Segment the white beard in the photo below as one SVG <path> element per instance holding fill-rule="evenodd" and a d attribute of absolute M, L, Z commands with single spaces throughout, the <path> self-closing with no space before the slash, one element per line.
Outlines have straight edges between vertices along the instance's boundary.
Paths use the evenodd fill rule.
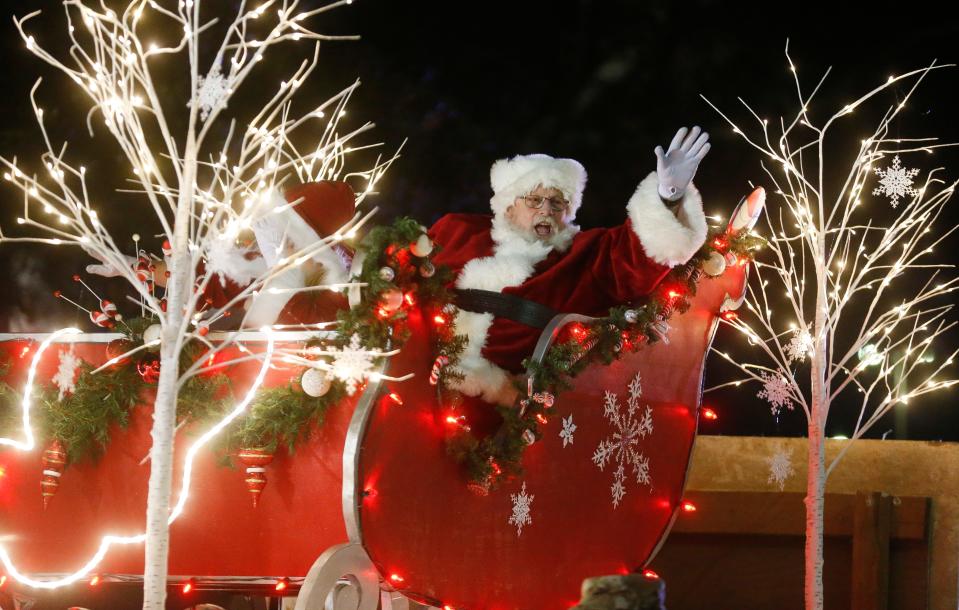
<path fill-rule="evenodd" d="M 547 253 L 553 249 L 564 253 L 569 247 L 573 239 L 580 229 L 577 225 L 570 223 L 566 224 L 564 228 L 557 230 L 558 224 L 550 218 L 545 220 L 555 229 L 547 239 L 540 239 L 530 232 L 519 229 L 503 214 L 497 214 L 493 217 L 491 236 L 496 245 L 495 249 L 498 254 L 504 248 L 511 249 L 515 247 L 525 250 L 527 249 L 519 247 L 518 241 L 545 249 Z"/>

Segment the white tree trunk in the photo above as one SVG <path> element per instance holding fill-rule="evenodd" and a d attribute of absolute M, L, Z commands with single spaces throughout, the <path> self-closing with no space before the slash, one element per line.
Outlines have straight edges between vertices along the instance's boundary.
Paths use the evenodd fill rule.
<path fill-rule="evenodd" d="M 808 446 L 808 461 L 807 494 L 805 499 L 806 511 L 804 593 L 806 610 L 823 610 L 823 520 L 825 479 L 824 458 L 824 439 L 822 429 L 811 420 L 809 427 Z"/>
<path fill-rule="evenodd" d="M 811 401 L 808 426 L 806 524 L 804 587 L 805 610 L 822 610 L 824 603 L 823 572 L 823 521 L 825 478 L 824 454 L 825 436 L 825 425 L 829 408 L 829 389 L 825 383 L 830 354 L 827 339 L 827 271 L 822 261 L 817 261 L 817 297 L 810 371 Z M 821 231 L 817 242 L 821 252 L 825 252 L 825 241 Z"/>
<path fill-rule="evenodd" d="M 189 250 L 188 230 L 192 205 L 192 189 L 196 168 L 195 162 L 196 152 L 191 139 L 185 154 L 183 179 L 175 219 L 170 268 L 171 275 L 167 285 L 167 316 L 162 335 L 161 356 L 161 367 L 153 416 L 151 458 L 151 469 L 148 494 L 146 525 L 144 588 L 144 610 L 164 610 L 168 570 L 169 536 L 168 520 L 171 502 L 174 440 L 176 421 L 177 388 L 180 347 L 178 343 L 183 322 L 188 313 L 184 309 L 192 290 L 192 261 Z"/>

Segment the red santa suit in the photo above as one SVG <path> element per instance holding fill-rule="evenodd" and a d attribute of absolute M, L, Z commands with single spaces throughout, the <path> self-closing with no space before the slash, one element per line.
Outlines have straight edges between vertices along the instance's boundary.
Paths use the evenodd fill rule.
<path fill-rule="evenodd" d="M 268 208 L 255 227 L 261 258 L 244 250 L 226 249 L 212 253 L 211 268 L 220 277 L 214 277 L 204 293 L 218 308 L 227 303 L 284 254 L 284 243 L 289 251 L 302 251 L 318 243 L 322 238 L 330 236 L 353 218 L 355 213 L 355 195 L 349 185 L 340 181 L 320 181 L 297 185 L 286 190 L 283 195 L 277 193 L 267 202 Z M 346 297 L 339 291 L 322 289 L 296 292 L 306 286 L 307 280 L 302 267 L 296 266 L 283 271 L 265 285 L 258 295 L 250 299 L 243 325 L 253 328 L 271 324 L 298 325 L 334 320 L 338 311 L 349 306 Z M 321 286 L 348 283 L 352 251 L 337 242 L 328 247 L 315 252 L 309 257 L 322 268 Z"/>
<path fill-rule="evenodd" d="M 627 219 L 621 226 L 583 231 L 571 223 L 581 200 L 586 175 L 580 164 L 572 160 L 533 155 L 498 162 L 491 171 L 493 216 L 452 213 L 441 218 L 428 233 L 441 248 L 433 262 L 451 267 L 456 274 L 455 288 L 478 289 L 513 295 L 544 305 L 558 312 L 602 316 L 613 306 L 623 305 L 651 292 L 674 265 L 686 262 L 705 241 L 707 227 L 699 193 L 691 184 L 674 212 L 660 199 L 655 171 L 642 181 L 626 205 Z M 457 389 L 467 395 L 479 397 L 486 401 L 508 404 L 513 394 L 509 374 L 522 372 L 521 360 L 530 356 L 542 329 L 485 313 L 460 310 L 455 320 L 455 332 L 469 337 L 458 368 L 465 374 Z M 541 185 L 560 189 L 571 202 L 567 228 L 550 244 L 530 240 L 511 227 L 504 211 L 519 197 Z"/>

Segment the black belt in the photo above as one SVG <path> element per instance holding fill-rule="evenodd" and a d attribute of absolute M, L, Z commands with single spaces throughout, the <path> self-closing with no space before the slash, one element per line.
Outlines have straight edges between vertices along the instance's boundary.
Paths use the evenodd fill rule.
<path fill-rule="evenodd" d="M 559 313 L 546 306 L 515 295 L 477 289 L 454 289 L 455 301 L 456 306 L 464 310 L 479 313 L 489 313 L 496 317 L 505 318 L 534 328 L 543 329 Z"/>

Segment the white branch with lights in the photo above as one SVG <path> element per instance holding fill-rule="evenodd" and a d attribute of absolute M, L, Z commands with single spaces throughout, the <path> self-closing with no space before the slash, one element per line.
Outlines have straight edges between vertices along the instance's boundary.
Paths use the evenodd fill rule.
<path fill-rule="evenodd" d="M 799 405 L 807 417 L 809 437 L 809 480 L 807 488 L 806 609 L 822 609 L 822 506 L 826 479 L 850 445 L 848 441 L 827 468 L 824 458 L 824 432 L 834 401 L 856 402 L 859 414 L 850 441 L 862 437 L 893 407 L 956 384 L 949 370 L 957 351 L 937 360 L 931 357 L 933 344 L 956 326 L 946 318 L 954 306 L 948 296 L 959 286 L 955 277 L 943 278 L 943 271 L 954 266 L 934 262 L 934 250 L 958 228 L 936 226 L 957 184 L 940 179 L 940 169 L 929 171 L 920 185 L 912 185 L 918 171 L 902 167 L 900 155 L 915 154 L 930 155 L 945 145 L 934 138 L 906 139 L 890 137 L 890 127 L 906 107 L 918 84 L 932 72 L 946 66 L 934 65 L 893 77 L 817 124 L 809 110 L 829 71 L 806 96 L 787 48 L 786 52 L 801 107 L 792 119 L 780 118 L 777 129 L 740 99 L 759 126 L 745 130 L 713 106 L 742 138 L 764 158 L 763 167 L 782 206 L 766 205 L 769 242 L 768 255 L 759 259 L 746 299 L 748 314 L 723 320 L 758 348 L 763 364 L 742 362 L 720 353 L 747 377 L 722 386 L 752 381 L 763 384 L 758 396 L 770 402 L 773 413 Z M 856 143 L 857 153 L 849 167 L 834 160 L 849 155 L 836 131 L 838 121 L 849 121 L 856 110 L 878 102 L 880 94 L 905 85 L 907 93 L 884 112 L 872 134 Z M 890 197 L 890 209 L 874 214 L 869 211 L 886 204 L 884 197 Z M 873 216 L 891 219 L 879 224 Z"/>
<path fill-rule="evenodd" d="M 369 122 L 344 133 L 339 126 L 357 82 L 307 112 L 294 111 L 295 96 L 317 66 L 320 41 L 353 38 L 322 35 L 306 27 L 309 20 L 350 0 L 305 8 L 299 0 L 268 0 L 252 8 L 242 0 L 228 25 L 217 19 L 201 19 L 201 0 L 133 0 L 119 14 L 102 3 L 63 0 L 70 49 L 67 58 L 56 58 L 29 30 L 36 11 L 14 21 L 29 51 L 72 80 L 92 104 L 84 119 L 92 137 L 106 129 L 129 164 L 123 192 L 141 197 L 151 212 L 151 221 L 169 244 L 166 306 L 104 225 L 87 184 L 91 178 L 84 166 L 68 161 L 68 147 L 49 136 L 38 94 L 39 80 L 31 92 L 31 101 L 46 151 L 40 160 L 45 172 L 35 173 L 16 158 L 0 157 L 5 179 L 23 194 L 16 235 L 0 228 L 0 243 L 33 242 L 59 247 L 79 246 L 131 285 L 143 311 L 159 321 L 161 366 L 156 399 L 146 533 L 131 537 L 104 536 L 99 552 L 73 574 L 59 580 L 33 580 L 19 571 L 11 555 L 0 545 L 0 556 L 10 576 L 35 587 L 53 588 L 73 582 L 92 571 L 111 544 L 146 542 L 144 609 L 165 607 L 168 525 L 184 509 L 195 451 L 245 409 L 272 360 L 265 356 L 258 382 L 236 409 L 190 447 L 179 498 L 170 510 L 176 393 L 189 377 L 202 371 L 207 358 L 179 375 L 177 364 L 182 347 L 191 340 L 206 343 L 211 356 L 234 344 L 247 354 L 236 362 L 255 357 L 230 335 L 215 345 L 203 338 L 210 324 L 232 307 L 265 291 L 299 291 L 314 288 L 271 288 L 272 280 L 342 241 L 353 238 L 374 211 L 360 212 L 336 233 L 300 250 L 284 252 L 275 264 L 263 266 L 235 298 L 221 308 L 206 309 L 201 295 L 211 282 L 220 281 L 210 262 L 264 215 L 284 211 L 273 203 L 288 177 L 304 183 L 323 179 L 353 181 L 359 207 L 397 156 L 378 157 L 368 170 L 349 172 L 346 167 L 351 153 L 380 144 L 354 145 L 355 139 L 373 126 Z M 230 98 L 246 85 L 252 71 L 278 44 L 312 41 L 311 52 L 253 117 L 238 125 L 234 118 L 224 130 L 211 129 L 228 109 Z M 169 99 L 157 80 L 156 60 L 181 61 L 190 75 L 189 99 Z M 32 447 L 28 390 L 24 405 L 24 436 Z M 0 438 L 0 443 L 24 449 L 24 442 Z M 293 142 L 310 142 L 306 150 Z"/>

